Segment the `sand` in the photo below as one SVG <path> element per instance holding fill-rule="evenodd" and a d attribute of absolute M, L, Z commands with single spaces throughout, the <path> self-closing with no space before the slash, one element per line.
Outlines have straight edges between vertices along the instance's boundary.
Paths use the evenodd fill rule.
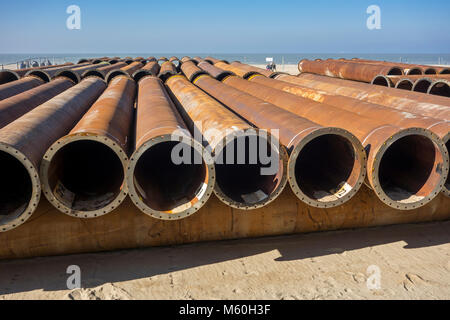
<path fill-rule="evenodd" d="M 367 229 L 219 242 L 94 254 L 44 258 L 0 262 L 0 299 L 215 299 L 450 299 L 450 222 L 382 227 Z M 69 265 L 80 265 L 83 289 L 68 290 L 66 286 L 67 277 L 66 270 Z M 373 279 L 372 270 L 379 270 L 381 275 L 379 287 L 367 287 L 367 280 Z M 378 282 L 368 282 L 373 285 Z"/>

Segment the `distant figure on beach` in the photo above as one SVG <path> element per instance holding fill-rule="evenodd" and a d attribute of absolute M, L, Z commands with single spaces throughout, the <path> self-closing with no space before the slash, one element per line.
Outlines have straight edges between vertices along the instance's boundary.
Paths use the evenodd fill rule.
<path fill-rule="evenodd" d="M 269 63 L 266 67 L 266 69 L 271 71 L 274 72 L 276 71 L 276 64 L 273 62 Z"/>

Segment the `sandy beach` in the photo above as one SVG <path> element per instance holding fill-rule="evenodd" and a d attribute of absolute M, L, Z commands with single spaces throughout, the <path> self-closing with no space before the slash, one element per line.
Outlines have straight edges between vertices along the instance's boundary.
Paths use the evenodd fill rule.
<path fill-rule="evenodd" d="M 404 225 L 357 230 L 219 242 L 104 253 L 32 259 L 0 262 L 0 299 L 172 299 L 394 299 L 450 299 L 450 222 Z M 81 269 L 82 289 L 68 290 L 66 286 L 67 277 L 66 270 L 69 265 L 78 265 Z M 378 268 L 380 275 L 379 287 L 369 289 L 367 282 L 372 276 L 373 268 Z"/>

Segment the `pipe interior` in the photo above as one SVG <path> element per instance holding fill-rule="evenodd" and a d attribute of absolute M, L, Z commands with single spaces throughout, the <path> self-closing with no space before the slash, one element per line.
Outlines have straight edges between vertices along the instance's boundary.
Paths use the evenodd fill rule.
<path fill-rule="evenodd" d="M 431 84 L 431 81 L 427 79 L 421 79 L 423 80 L 418 80 L 415 84 L 413 90 L 417 92 L 426 93 L 427 93 L 428 90 Z"/>
<path fill-rule="evenodd" d="M 121 161 L 113 150 L 106 145 L 97 141 L 87 140 L 80 140 L 67 144 L 56 152 L 51 161 L 48 169 L 49 175 L 49 185 L 55 196 L 59 201 L 72 210 L 83 211 L 94 211 L 102 209 L 110 204 L 119 194 L 124 181 L 124 170 Z"/>
<path fill-rule="evenodd" d="M 379 168 L 379 180 L 381 187 L 389 198 L 395 201 L 406 203 L 416 202 L 429 195 L 433 190 L 440 178 L 440 174 L 433 171 L 435 164 L 442 157 L 437 157 L 437 148 L 433 142 L 425 136 L 417 135 L 409 135 L 394 142 L 386 151 L 382 157 Z"/>
<path fill-rule="evenodd" d="M 387 75 L 403 75 L 403 72 L 401 68 L 395 67 L 390 70 L 389 71 Z"/>
<path fill-rule="evenodd" d="M 361 167 L 358 161 L 352 145 L 349 140 L 342 136 L 331 134 L 326 134 L 318 137 L 308 143 L 301 151 L 297 159 L 295 167 L 295 178 L 298 186 L 306 196 L 312 199 L 323 202 L 334 201 L 349 191 L 355 186 Z"/>
<path fill-rule="evenodd" d="M 389 80 L 385 77 L 381 76 L 377 76 L 372 82 L 372 84 L 377 85 L 388 87 L 390 87 L 390 85 Z"/>
<path fill-rule="evenodd" d="M 409 70 L 408 75 L 420 75 L 422 74 L 422 70 L 418 68 L 413 68 Z"/>
<path fill-rule="evenodd" d="M 263 201 L 268 200 L 271 194 L 276 191 L 280 184 L 284 173 L 280 165 L 280 155 L 272 146 L 265 137 L 258 136 L 239 136 L 228 142 L 216 155 L 216 167 L 217 179 L 216 183 L 224 194 L 234 201 L 246 205 L 251 205 Z M 272 162 L 276 158 L 276 163 Z"/>
<path fill-rule="evenodd" d="M 432 68 L 429 68 L 425 70 L 424 73 L 425 74 L 437 74 L 437 73 L 436 69 Z"/>
<path fill-rule="evenodd" d="M 204 184 L 207 183 L 208 175 L 207 168 L 200 153 L 189 145 L 183 143 L 181 150 L 178 154 L 179 148 L 174 150 L 175 147 L 180 147 L 180 142 L 172 141 L 167 141 L 155 145 L 146 150 L 137 161 L 134 173 L 134 182 L 135 190 L 146 206 L 154 210 L 175 213 L 190 208 L 197 200 L 197 196 L 201 197 L 200 192 L 204 192 Z M 172 159 L 173 150 L 177 155 L 190 160 L 178 165 Z M 189 149 L 189 154 L 183 153 Z"/>
<path fill-rule="evenodd" d="M 12 72 L 8 71 L 0 71 L 0 85 L 11 82 L 17 80 L 19 80 L 17 76 L 17 75 Z"/>
<path fill-rule="evenodd" d="M 0 219 L 1 223 L 15 219 L 23 213 L 28 206 L 32 196 L 32 181 L 28 172 L 22 163 L 14 157 L 6 152 L 0 151 L 0 175 L 2 180 L 0 184 Z"/>
<path fill-rule="evenodd" d="M 415 84 L 409 80 L 403 80 L 399 82 L 398 83 L 396 87 L 398 89 L 406 90 L 411 91 L 412 91 L 413 85 Z"/>
<path fill-rule="evenodd" d="M 437 82 L 431 87 L 429 93 L 435 95 L 443 96 L 446 97 L 450 97 L 450 87 L 447 83 L 443 82 Z"/>
<path fill-rule="evenodd" d="M 442 70 L 441 70 L 439 74 L 450 74 L 450 68 L 446 68 Z"/>

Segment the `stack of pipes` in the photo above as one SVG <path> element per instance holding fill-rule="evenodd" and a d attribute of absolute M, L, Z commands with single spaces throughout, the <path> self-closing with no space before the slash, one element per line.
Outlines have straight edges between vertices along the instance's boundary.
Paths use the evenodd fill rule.
<path fill-rule="evenodd" d="M 450 99 L 369 84 L 375 75 L 381 74 L 394 84 L 407 67 L 367 61 L 303 61 L 298 65 L 303 72 L 297 77 L 265 70 L 237 62 L 229 62 L 211 57 L 129 58 L 106 58 L 81 60 L 80 64 L 30 70 L 12 80 L 0 85 L 0 170 L 3 180 L 0 190 L 0 232 L 5 232 L 24 224 L 37 208 L 42 192 L 52 205 L 63 214 L 80 219 L 96 218 L 110 213 L 122 204 L 128 195 L 137 208 L 154 219 L 169 220 L 185 219 L 199 211 L 213 194 L 228 206 L 242 210 L 251 210 L 264 207 L 276 199 L 288 184 L 299 200 L 310 206 L 325 209 L 339 206 L 351 200 L 365 182 L 385 205 L 398 210 L 412 210 L 426 205 L 440 193 L 449 197 Z M 420 68 L 408 68 L 409 77 Z"/>

